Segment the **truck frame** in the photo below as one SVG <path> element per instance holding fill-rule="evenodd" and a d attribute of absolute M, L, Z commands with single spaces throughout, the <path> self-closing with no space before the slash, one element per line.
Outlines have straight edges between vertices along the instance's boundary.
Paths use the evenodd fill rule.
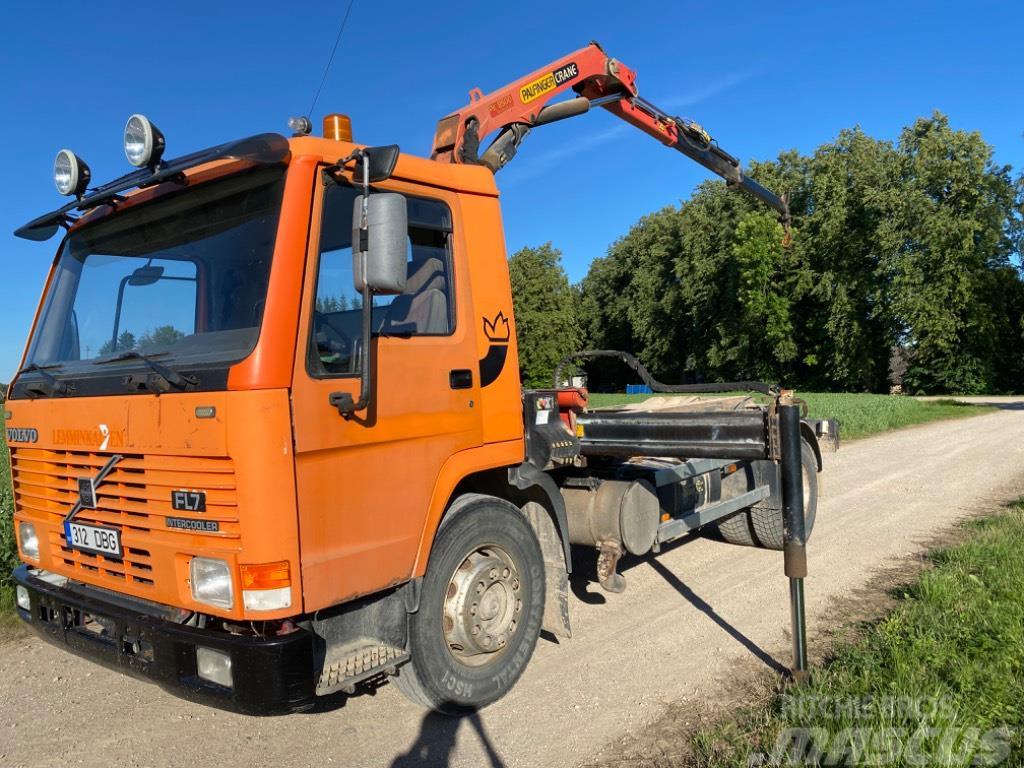
<path fill-rule="evenodd" d="M 593 43 L 487 96 L 474 89 L 470 105 L 438 122 L 431 159 L 353 143 L 346 117 L 328 115 L 323 138 L 310 135 L 308 120 L 294 121 L 295 135 L 262 134 L 164 161 L 164 135 L 141 115 L 126 127 L 126 155 L 138 170 L 91 190 L 87 165 L 66 149 L 57 158 L 58 187 L 75 199 L 17 230 L 19 236 L 42 241 L 65 228 L 5 410 L 20 560 L 15 574 L 18 614 L 46 639 L 192 700 L 245 713 L 276 714 L 311 709 L 320 696 L 346 695 L 389 675 L 411 700 L 452 715 L 487 705 L 508 692 L 525 668 L 542 630 L 571 637 L 568 592 L 574 546 L 597 550 L 597 583 L 613 593 L 626 589 L 618 560 L 657 553 L 669 542 L 699 531 L 735 544 L 783 550 L 792 589 L 796 672 L 805 668 L 803 609 L 804 544 L 814 523 L 823 442 L 838 446 L 837 423 L 803 418 L 793 393 L 758 382 L 666 386 L 626 352 L 569 349 L 549 388 L 523 389 L 519 377 L 515 323 L 495 176 L 534 128 L 601 107 L 701 164 L 774 209 L 788 230 L 787 202 L 758 184 L 697 123 L 668 115 L 638 96 L 635 73 Z M 638 406 L 591 410 L 586 389 L 567 385 L 563 371 L 599 356 L 617 356 L 660 396 Z M 703 398 L 739 389 L 763 396 Z M 570 88 L 575 97 L 549 103 Z"/>

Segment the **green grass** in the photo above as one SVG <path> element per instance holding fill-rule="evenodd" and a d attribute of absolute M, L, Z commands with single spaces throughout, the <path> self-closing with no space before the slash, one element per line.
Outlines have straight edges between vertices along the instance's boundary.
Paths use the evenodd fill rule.
<path fill-rule="evenodd" d="M 0 637 L 4 635 L 5 625 L 13 617 L 14 589 L 9 574 L 17 562 L 16 546 L 13 529 L 13 495 L 11 487 L 10 462 L 5 440 L 0 440 Z M 4 428 L 5 421 L 0 410 L 0 434 Z M 0 409 L 4 406 L 0 401 Z"/>
<path fill-rule="evenodd" d="M 10 572 L 17 564 L 17 550 L 13 527 L 13 494 L 11 486 L 10 461 L 5 439 L 0 439 L 0 644 L 8 639 L 22 636 L 25 630 L 15 612 L 15 592 Z M 0 436 L 4 428 L 3 403 L 0 401 Z"/>
<path fill-rule="evenodd" d="M 832 393 L 807 393 L 798 392 L 797 396 L 807 401 L 810 418 L 837 418 L 841 426 L 840 435 L 843 440 L 854 439 L 885 431 L 933 421 L 978 415 L 992 411 L 990 406 L 968 405 L 951 400 L 921 401 L 910 397 L 866 394 Z M 652 395 L 600 394 L 590 394 L 591 407 L 602 407 L 642 401 Z"/>
<path fill-rule="evenodd" d="M 3 634 L 6 618 L 12 616 L 14 609 L 14 587 L 10 579 L 10 571 L 17 562 L 17 546 L 14 542 L 14 497 L 10 485 L 10 457 L 7 452 L 7 441 L 0 439 L 0 638 Z M 0 436 L 4 427 L 3 402 L 0 402 Z"/>
<path fill-rule="evenodd" d="M 1007 766 L 1024 764 L 1024 516 L 1024 500 L 1003 514 L 966 524 L 969 534 L 966 542 L 931 553 L 932 566 L 910 586 L 896 592 L 897 606 L 886 618 L 864 630 L 859 640 L 838 646 L 823 668 L 813 671 L 808 684 L 775 693 L 767 704 L 741 713 L 726 722 L 696 734 L 694 762 L 709 766 L 749 766 L 767 753 L 766 764 L 821 765 L 944 765 L 995 764 L 993 757 L 1005 756 Z M 817 759 L 805 760 L 811 747 L 819 750 Z M 802 734 L 811 740 L 794 748 Z M 795 748 L 797 759 L 789 764 Z"/>

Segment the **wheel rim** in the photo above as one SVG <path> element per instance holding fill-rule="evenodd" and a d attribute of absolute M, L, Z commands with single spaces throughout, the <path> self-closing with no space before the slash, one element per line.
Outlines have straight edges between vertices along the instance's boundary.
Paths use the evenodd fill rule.
<path fill-rule="evenodd" d="M 515 562 L 505 549 L 495 545 L 489 545 L 475 550 L 465 557 L 451 577 L 445 595 L 442 620 L 445 638 L 449 652 L 460 662 L 469 666 L 479 666 L 489 663 L 507 647 L 519 624 L 523 606 L 521 577 Z"/>

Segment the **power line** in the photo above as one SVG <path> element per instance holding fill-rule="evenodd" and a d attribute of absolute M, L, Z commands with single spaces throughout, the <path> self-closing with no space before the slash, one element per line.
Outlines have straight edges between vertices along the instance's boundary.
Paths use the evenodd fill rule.
<path fill-rule="evenodd" d="M 314 109 L 326 80 L 338 46 L 355 0 L 350 0 L 343 18 L 328 61 L 324 70 L 320 83 L 307 114 L 311 120 Z"/>

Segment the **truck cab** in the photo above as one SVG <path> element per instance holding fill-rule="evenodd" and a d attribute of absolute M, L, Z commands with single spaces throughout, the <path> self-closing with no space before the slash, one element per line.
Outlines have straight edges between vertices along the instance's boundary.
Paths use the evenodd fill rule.
<path fill-rule="evenodd" d="M 300 619 L 422 577 L 439 521 L 458 486 L 472 476 L 523 462 L 523 432 L 513 314 L 494 175 L 482 167 L 443 165 L 404 154 L 371 192 L 399 194 L 406 204 L 403 289 L 371 298 L 372 400 L 359 412 L 341 413 L 338 395 L 357 399 L 363 382 L 363 295 L 355 286 L 352 245 L 354 207 L 363 191 L 354 169 L 337 167 L 357 146 L 335 138 L 263 136 L 240 142 L 207 161 L 181 163 L 177 174 L 88 206 L 60 243 L 22 364 L 6 405 L 21 558 L 19 604 L 23 618 L 80 650 L 172 683 L 186 694 L 250 711 L 308 707 L 316 683 L 313 634 Z M 210 681 L 196 665 L 193 641 L 175 635 L 172 644 L 147 622 L 170 622 L 181 633 L 228 641 L 228 673 Z M 282 679 L 263 691 L 244 690 L 268 672 L 257 668 L 267 647 L 307 657 L 301 682 Z M 137 625 L 108 606 L 140 617 Z"/>

